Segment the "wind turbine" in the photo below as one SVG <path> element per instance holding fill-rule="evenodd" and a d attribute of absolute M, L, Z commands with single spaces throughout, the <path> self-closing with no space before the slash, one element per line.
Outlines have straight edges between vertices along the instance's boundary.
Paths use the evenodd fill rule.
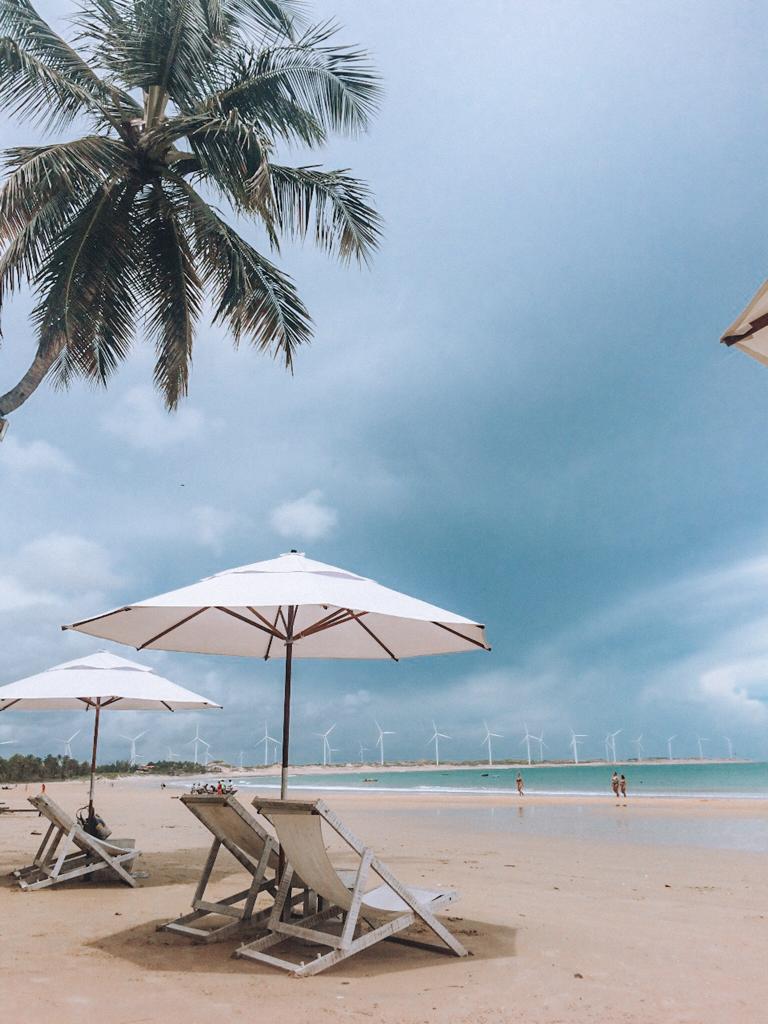
<path fill-rule="evenodd" d="M 697 736 L 699 755 L 699 760 L 703 761 L 704 757 L 702 744 L 709 741 L 708 738 Z"/>
<path fill-rule="evenodd" d="M 178 754 L 174 752 L 170 746 L 167 747 L 168 757 L 168 761 L 174 761 L 178 758 Z"/>
<path fill-rule="evenodd" d="M 328 751 L 328 762 L 331 766 L 333 763 L 332 755 L 340 751 L 340 748 L 333 748 L 329 746 Z"/>
<path fill-rule="evenodd" d="M 329 763 L 331 749 L 328 741 L 328 737 L 335 728 L 337 723 L 335 723 L 324 733 L 314 733 L 317 737 L 322 739 L 323 743 L 323 747 L 322 762 L 324 768 Z"/>
<path fill-rule="evenodd" d="M 643 736 L 641 733 L 633 742 L 635 744 L 637 753 L 637 761 L 640 762 L 642 758 L 643 748 L 642 742 Z"/>
<path fill-rule="evenodd" d="M 378 722 L 374 720 L 379 735 L 376 744 L 380 749 L 380 765 L 384 766 L 384 736 L 389 735 L 395 735 L 393 731 L 382 730 L 382 729 Z"/>
<path fill-rule="evenodd" d="M 196 734 L 193 740 L 189 741 L 185 745 L 194 745 L 194 764 L 199 766 L 199 751 L 198 744 L 203 744 L 208 746 L 207 742 L 199 735 L 199 725 L 196 725 Z"/>
<path fill-rule="evenodd" d="M 210 745 L 207 741 L 201 740 L 205 747 L 204 760 L 204 766 L 207 767 L 211 759 Z"/>
<path fill-rule="evenodd" d="M 611 762 L 611 755 L 612 751 L 611 744 L 611 735 L 609 732 L 605 737 L 604 743 L 605 747 L 605 759 L 606 763 Z"/>
<path fill-rule="evenodd" d="M 130 758 L 129 763 L 131 767 L 135 766 L 137 761 L 136 752 L 136 744 L 138 740 L 146 734 L 146 730 L 134 737 L 131 737 L 121 734 L 121 738 L 129 741 L 131 745 L 130 750 Z"/>
<path fill-rule="evenodd" d="M 668 760 L 671 761 L 673 760 L 672 751 L 672 742 L 678 737 L 675 735 L 668 737 L 667 741 L 668 755 Z"/>
<path fill-rule="evenodd" d="M 620 729 L 609 734 L 610 744 L 612 759 L 612 763 L 615 764 L 617 763 L 616 743 L 616 737 L 624 730 Z"/>
<path fill-rule="evenodd" d="M 4 741 L 0 741 L 0 745 L 13 745 L 17 742 L 13 740 L 2 740 Z"/>
<path fill-rule="evenodd" d="M 64 745 L 64 752 L 62 756 L 72 758 L 72 751 L 71 744 L 75 737 L 79 734 L 80 730 L 78 730 L 67 739 L 62 739 L 61 741 Z"/>
<path fill-rule="evenodd" d="M 489 728 L 487 722 L 483 721 L 486 733 L 482 743 L 487 744 L 488 752 L 488 766 L 493 767 L 492 752 L 492 738 L 503 738 L 501 734 L 492 733 Z"/>
<path fill-rule="evenodd" d="M 270 742 L 277 743 L 275 739 L 269 735 L 267 723 L 265 720 L 264 727 L 264 736 L 258 741 L 259 743 L 264 742 L 264 759 L 263 763 L 266 768 L 268 762 L 268 746 Z"/>
<path fill-rule="evenodd" d="M 733 745 L 731 739 L 728 737 L 723 737 L 725 740 L 728 747 L 728 759 L 733 761 Z"/>
<path fill-rule="evenodd" d="M 242 771 L 244 767 L 244 752 L 245 751 L 241 750 L 239 756 L 239 767 L 240 771 Z"/>
<path fill-rule="evenodd" d="M 365 764 L 365 754 L 368 748 L 363 746 L 362 742 L 359 743 L 360 763 Z"/>
<path fill-rule="evenodd" d="M 571 740 L 570 744 L 573 756 L 574 764 L 579 764 L 578 753 L 578 746 L 583 739 L 587 738 L 587 734 L 576 734 L 572 729 L 571 732 Z"/>
<path fill-rule="evenodd" d="M 531 738 L 536 741 L 539 745 L 539 761 L 542 762 L 544 761 L 544 757 L 543 753 L 544 749 L 547 745 L 543 742 L 543 729 L 541 735 L 537 737 L 533 735 Z"/>
<path fill-rule="evenodd" d="M 529 732 L 525 723 L 524 724 L 525 734 L 521 742 L 526 744 L 527 756 L 527 762 L 530 767 L 532 762 L 531 755 L 531 748 L 530 743 L 531 739 L 536 739 Z"/>
<path fill-rule="evenodd" d="M 427 741 L 428 743 L 435 742 L 435 766 L 439 768 L 439 738 L 450 739 L 452 738 L 445 734 L 438 732 L 434 719 L 432 723 L 434 732 L 431 738 Z"/>

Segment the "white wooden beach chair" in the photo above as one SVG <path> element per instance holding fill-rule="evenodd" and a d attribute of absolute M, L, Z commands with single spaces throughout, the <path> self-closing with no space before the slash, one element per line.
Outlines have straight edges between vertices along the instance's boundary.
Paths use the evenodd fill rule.
<path fill-rule="evenodd" d="M 214 838 L 192 901 L 192 911 L 158 928 L 180 934 L 204 943 L 217 942 L 255 926 L 263 926 L 269 916 L 269 909 L 254 916 L 254 905 L 261 891 L 275 892 L 275 877 L 278 867 L 278 843 L 234 796 L 202 795 L 182 795 L 181 800 L 185 805 L 212 834 Z M 251 876 L 251 883 L 247 888 L 217 901 L 205 900 L 205 891 L 222 847 L 230 853 Z M 226 919 L 223 924 L 210 928 L 197 928 L 196 924 L 206 917 Z"/>
<path fill-rule="evenodd" d="M 263 962 L 301 976 L 316 974 L 384 939 L 466 957 L 467 950 L 434 915 L 434 911 L 457 899 L 456 892 L 408 888 L 375 856 L 372 850 L 357 839 L 322 801 L 265 800 L 257 797 L 253 805 L 273 824 L 287 862 L 267 926 L 270 934 L 237 948 L 235 955 Z M 292 877 L 296 870 L 321 900 L 318 911 L 297 921 L 283 919 Z M 322 832 L 322 822 L 326 822 L 360 858 L 352 886 L 347 872 L 338 872 L 329 859 Z M 330 949 L 307 963 L 297 963 L 272 956 L 264 951 L 292 937 Z M 422 922 L 445 944 L 438 946 L 395 936 L 418 921 Z M 333 919 L 340 919 L 341 931 L 326 931 L 315 927 L 321 923 L 333 927 Z M 370 872 L 379 877 L 382 884 L 366 890 Z"/>
<path fill-rule="evenodd" d="M 27 799 L 50 823 L 31 865 L 17 869 L 12 873 L 22 890 L 35 890 L 103 871 L 135 888 L 138 883 L 129 870 L 140 852 L 133 847 L 133 840 L 103 841 L 88 834 L 80 823 L 69 815 L 48 796 L 41 794 Z"/>

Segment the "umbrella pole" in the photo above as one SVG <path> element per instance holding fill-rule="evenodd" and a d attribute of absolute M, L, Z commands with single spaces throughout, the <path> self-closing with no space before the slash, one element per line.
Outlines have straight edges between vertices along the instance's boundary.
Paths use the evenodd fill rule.
<path fill-rule="evenodd" d="M 88 818 L 92 820 L 94 812 L 93 803 L 95 780 L 98 738 L 100 711 L 100 699 L 97 699 L 95 709 L 95 720 L 93 738 L 90 781 L 88 813 Z"/>
<path fill-rule="evenodd" d="M 288 612 L 287 621 L 288 628 L 285 649 L 285 674 L 283 723 L 282 766 L 281 773 L 281 799 L 287 799 L 287 787 L 289 756 L 290 712 L 292 663 L 293 629 L 296 613 L 296 606 L 291 606 Z"/>

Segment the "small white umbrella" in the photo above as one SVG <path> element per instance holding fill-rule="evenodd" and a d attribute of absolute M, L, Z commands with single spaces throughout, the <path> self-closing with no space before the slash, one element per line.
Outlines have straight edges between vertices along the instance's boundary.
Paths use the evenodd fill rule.
<path fill-rule="evenodd" d="M 355 573 L 306 558 L 304 554 L 293 551 L 270 560 L 227 570 L 186 587 L 63 627 L 132 646 L 138 650 L 151 649 L 285 659 L 285 681 L 281 796 L 286 794 L 289 747 L 291 668 L 293 659 L 390 659 L 488 649 L 484 625 L 395 591 Z"/>
<path fill-rule="evenodd" d="M 106 651 L 75 659 L 0 688 L 0 711 L 32 711 L 95 710 L 89 798 L 89 817 L 93 816 L 93 798 L 100 714 L 102 710 L 143 711 L 202 710 L 221 706 L 158 675 L 151 667 L 130 661 Z"/>
<path fill-rule="evenodd" d="M 746 308 L 736 319 L 722 336 L 721 342 L 729 346 L 735 346 L 764 365 L 768 365 L 768 280 L 759 289 Z"/>

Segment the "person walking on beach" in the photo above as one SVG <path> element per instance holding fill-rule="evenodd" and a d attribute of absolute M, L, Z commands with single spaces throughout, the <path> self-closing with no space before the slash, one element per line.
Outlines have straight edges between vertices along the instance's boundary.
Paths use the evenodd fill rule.
<path fill-rule="evenodd" d="M 516 784 L 518 795 L 523 796 L 525 795 L 524 790 L 524 781 L 522 776 L 520 772 L 518 772 L 516 778 Z"/>
<path fill-rule="evenodd" d="M 619 786 L 622 798 L 627 799 L 627 781 L 623 773 L 622 773 L 619 780 Z"/>
<path fill-rule="evenodd" d="M 619 788 L 620 782 L 619 778 L 618 773 L 614 770 L 611 780 L 611 786 L 614 796 L 618 798 L 619 796 Z"/>

